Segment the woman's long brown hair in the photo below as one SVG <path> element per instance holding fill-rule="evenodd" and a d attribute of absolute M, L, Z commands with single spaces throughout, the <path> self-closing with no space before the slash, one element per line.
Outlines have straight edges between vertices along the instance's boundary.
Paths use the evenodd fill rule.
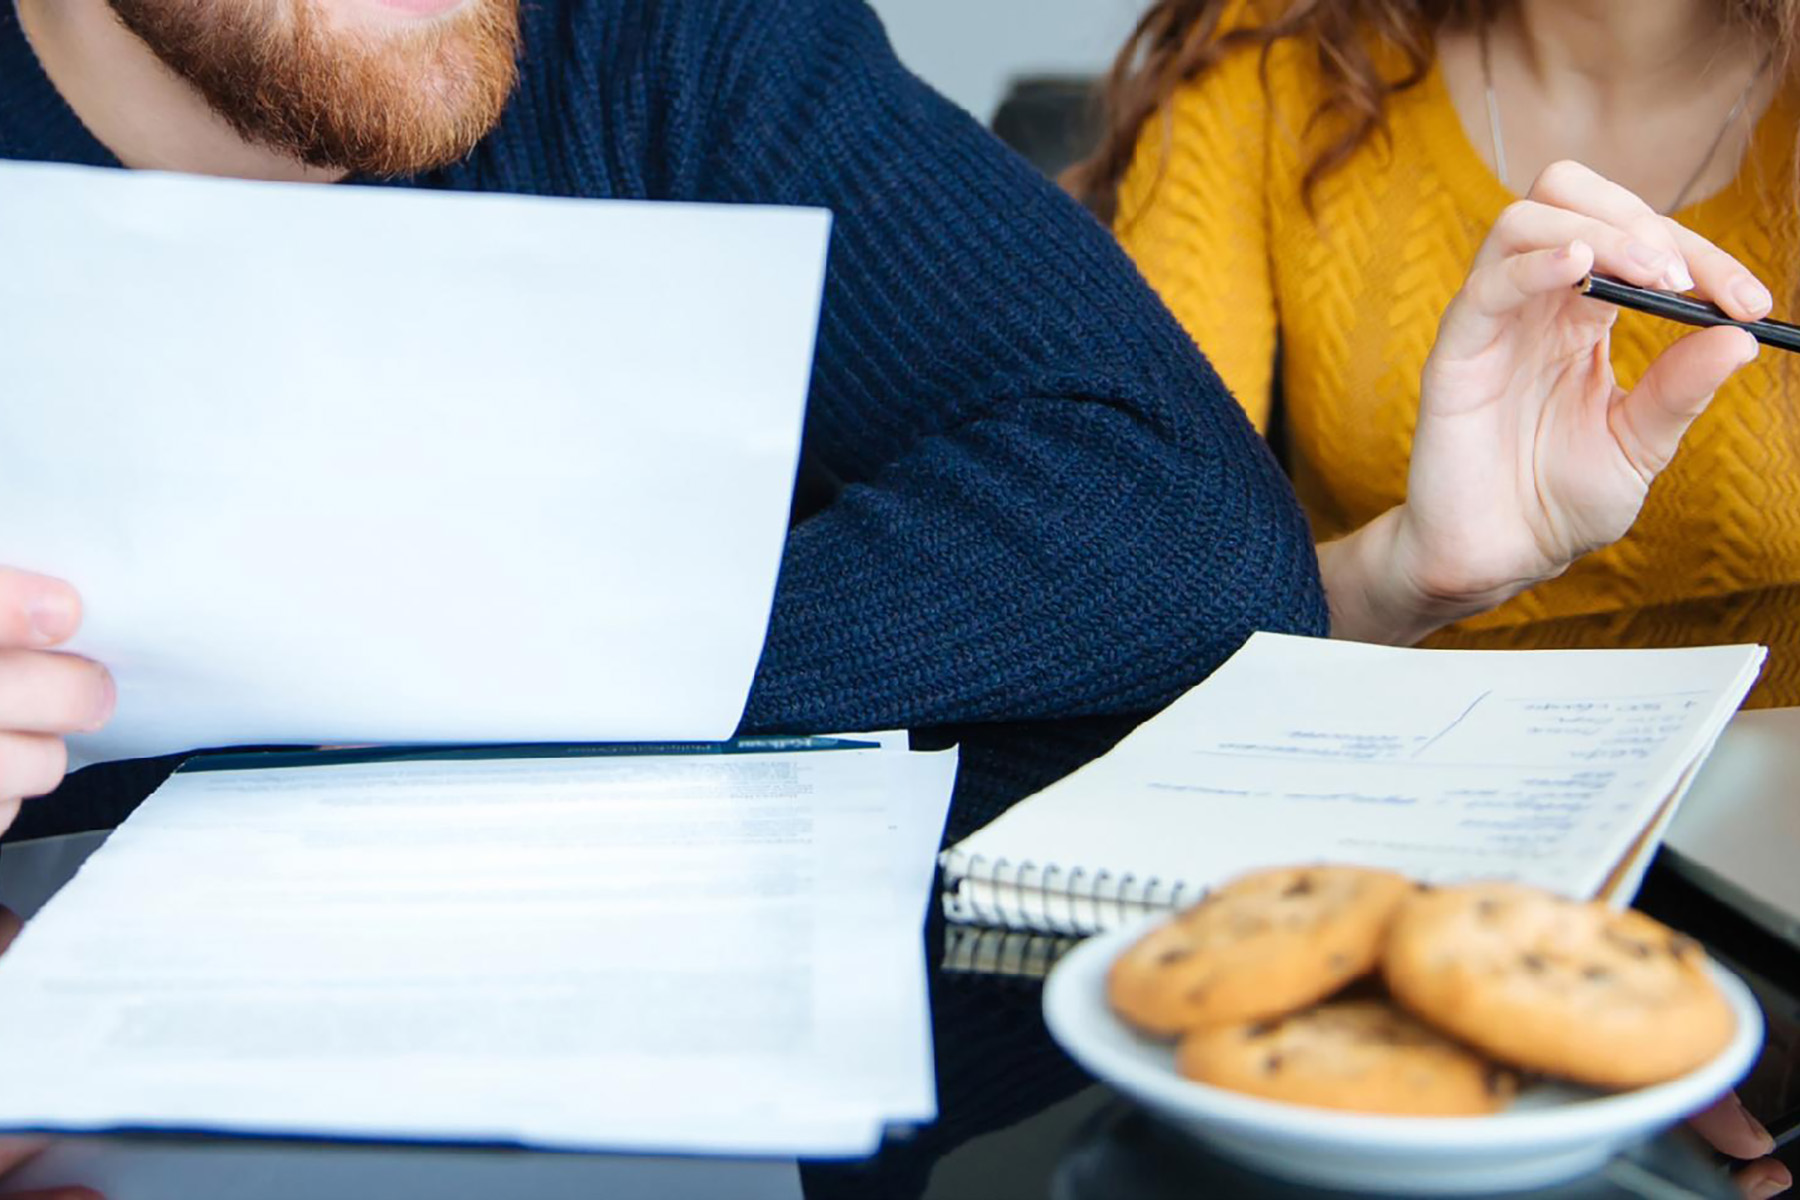
<path fill-rule="evenodd" d="M 1309 203 L 1317 183 L 1347 161 L 1365 142 L 1384 133 L 1388 98 L 1421 82 L 1431 67 L 1434 32 L 1448 22 L 1487 20 L 1504 0 L 1249 0 L 1155 0 L 1121 51 L 1104 85 L 1103 140 L 1094 154 L 1069 172 L 1064 182 L 1102 221 L 1116 220 L 1120 185 L 1132 166 L 1145 125 L 1164 112 L 1174 95 L 1240 47 L 1260 47 L 1265 56 L 1271 45 L 1289 37 L 1310 45 L 1316 54 L 1324 95 L 1307 128 L 1330 131 L 1309 162 L 1302 191 Z M 1747 21 L 1776 48 L 1776 68 L 1786 72 L 1800 37 L 1800 0 L 1719 0 L 1724 14 Z M 1379 57 L 1384 46 L 1397 53 L 1405 68 L 1397 73 Z M 1245 19 L 1221 28 L 1228 11 L 1246 8 Z"/>

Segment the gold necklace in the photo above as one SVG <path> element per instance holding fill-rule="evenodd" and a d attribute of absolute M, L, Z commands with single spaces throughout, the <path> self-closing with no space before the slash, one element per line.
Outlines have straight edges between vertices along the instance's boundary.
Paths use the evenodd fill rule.
<path fill-rule="evenodd" d="M 1774 55 L 1766 54 L 1735 103 L 1726 116 L 1705 155 L 1671 204 L 1661 212 L 1666 215 L 1679 211 L 1718 153 L 1731 127 L 1743 113 L 1756 87 L 1770 66 Z M 1490 136 L 1496 173 L 1502 186 L 1510 190 L 1504 137 L 1492 74 L 1487 22 L 1479 24 L 1479 48 Z"/>

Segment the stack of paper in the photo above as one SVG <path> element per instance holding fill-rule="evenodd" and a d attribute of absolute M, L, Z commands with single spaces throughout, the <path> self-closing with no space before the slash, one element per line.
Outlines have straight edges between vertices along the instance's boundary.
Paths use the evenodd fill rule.
<path fill-rule="evenodd" d="M 928 1120 L 935 1112 L 921 927 L 955 768 L 955 757 L 879 749 L 521 761 L 383 763 L 179 774 L 145 804 L 32 923 L 0 965 L 0 1127 L 87 1130 L 146 1127 L 726 1154 L 851 1155 L 872 1151 L 887 1125 Z"/>

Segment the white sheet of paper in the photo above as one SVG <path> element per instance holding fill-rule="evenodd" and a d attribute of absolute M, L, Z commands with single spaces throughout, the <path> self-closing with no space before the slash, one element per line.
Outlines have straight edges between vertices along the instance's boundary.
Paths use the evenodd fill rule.
<path fill-rule="evenodd" d="M 96 1130 L 138 1127 L 393 1138 L 681 1153 L 826 1155 L 867 1153 L 888 1123 L 929 1119 L 935 1108 L 920 921 L 955 772 L 955 754 L 829 753 L 390 764 L 179 774 L 151 798 L 28 927 L 0 964 L 0 1127 Z"/>
<path fill-rule="evenodd" d="M 959 876 L 971 862 L 1046 865 L 1133 882 L 1136 897 L 1167 901 L 1179 881 L 1190 901 L 1204 888 L 1251 868 L 1309 861 L 1351 862 L 1397 869 L 1427 881 L 1503 877 L 1582 897 L 1595 894 L 1739 706 L 1760 670 L 1765 651 L 1747 646 L 1665 650 L 1490 652 L 1423 651 L 1259 633 L 1216 674 L 1131 734 L 1110 753 L 1009 811 L 944 855 L 949 875 Z M 1034 901 L 970 879 L 952 911 Z M 1134 906 L 1084 905 L 1076 924 L 1103 924 L 1133 915 Z"/>
<path fill-rule="evenodd" d="M 803 1200 L 799 1174 L 794 1162 L 620 1157 L 325 1145 L 186 1143 L 124 1138 L 64 1140 L 5 1182 L 13 1190 L 77 1186 L 93 1188 L 110 1200 L 440 1200 L 713 1200 Z"/>
<path fill-rule="evenodd" d="M 83 761 L 250 743 L 663 740 L 728 737 L 736 727 L 759 655 L 787 523 L 823 278 L 830 217 L 822 211 L 601 202 L 277 185 L 40 165 L 0 164 L 0 357 L 6 364 L 0 419 L 0 563 L 65 577 L 83 592 L 87 621 L 75 648 L 108 663 L 120 685 L 117 715 L 108 731 L 73 743 Z"/>

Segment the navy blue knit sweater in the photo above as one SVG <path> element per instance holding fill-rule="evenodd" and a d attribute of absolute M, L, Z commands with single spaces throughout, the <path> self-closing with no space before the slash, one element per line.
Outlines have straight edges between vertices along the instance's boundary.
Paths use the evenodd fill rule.
<path fill-rule="evenodd" d="M 466 162 L 404 185 L 559 195 L 818 205 L 837 216 L 805 442 L 810 470 L 842 485 L 833 503 L 792 530 L 763 661 L 744 721 L 748 729 L 919 727 L 1142 713 L 1163 704 L 1212 670 L 1256 628 L 1321 633 L 1327 620 L 1309 534 L 1276 464 L 1208 366 L 1099 225 L 898 64 L 873 13 L 859 0 L 529 0 L 522 86 L 503 121 Z M 0 0 L 0 157 L 117 165 L 60 100 L 23 39 L 10 0 Z M 965 769 L 977 819 L 1016 790 L 1067 764 L 1022 771 L 1010 766 Z"/>

